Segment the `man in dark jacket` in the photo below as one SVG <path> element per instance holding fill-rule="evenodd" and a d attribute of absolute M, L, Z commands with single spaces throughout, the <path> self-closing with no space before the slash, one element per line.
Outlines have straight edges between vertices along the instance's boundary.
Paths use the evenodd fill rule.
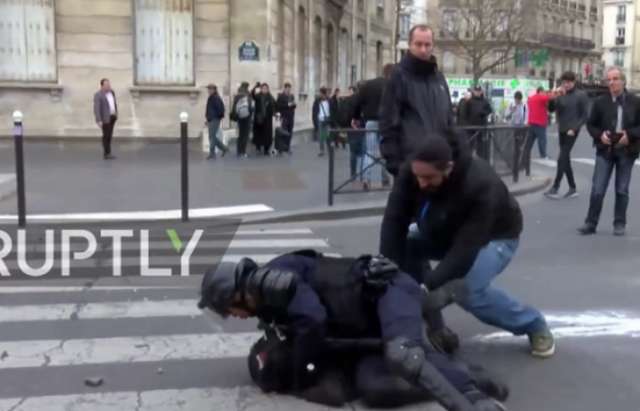
<path fill-rule="evenodd" d="M 432 54 L 433 48 L 433 30 L 425 25 L 417 25 L 411 29 L 409 36 L 409 51 L 395 67 L 386 86 L 380 112 L 381 152 L 386 161 L 387 171 L 396 176 L 400 166 L 429 135 L 443 131 L 453 125 L 453 113 L 448 85 L 443 74 L 439 71 L 436 59 Z"/>
<path fill-rule="evenodd" d="M 486 127 L 488 123 L 488 119 L 493 111 L 489 101 L 485 98 L 483 90 L 481 86 L 477 85 L 472 89 L 472 96 L 467 103 L 465 113 L 466 116 L 465 125 L 471 127 Z M 478 155 L 485 159 L 489 159 L 489 149 L 485 131 L 479 130 L 470 130 L 469 135 L 471 139 L 471 145 L 477 151 Z"/>
<path fill-rule="evenodd" d="M 528 334 L 534 356 L 545 357 L 553 355 L 555 348 L 553 338 L 542 315 L 538 310 L 524 305 L 491 286 L 492 280 L 505 269 L 517 250 L 522 226 L 522 215 L 518 204 L 501 179 L 487 162 L 471 155 L 462 137 L 451 131 L 443 137 L 432 135 L 401 169 L 389 198 L 382 225 L 380 249 L 382 254 L 396 262 L 431 291 L 428 296 L 433 302 L 432 308 L 435 312 L 451 302 L 455 302 L 482 321 L 518 335 Z M 450 337 L 441 338 L 437 328 L 445 329 L 443 322 L 434 315 L 430 319 L 432 329 L 429 333 L 432 342 L 448 351 Z M 439 260 L 437 267 L 423 274 L 422 266 L 430 260 Z M 409 233 L 409 226 L 414 219 L 418 228 Z"/>
<path fill-rule="evenodd" d="M 252 260 L 245 258 L 237 264 L 222 264 L 204 275 L 199 308 L 208 308 L 225 317 L 229 315 L 243 319 L 255 317 L 291 343 L 290 361 L 285 363 L 292 377 L 288 385 L 294 392 L 301 392 L 313 385 L 324 364 L 322 358 L 327 349 L 327 338 L 378 338 L 382 340 L 387 375 L 395 375 L 430 394 L 449 411 L 501 411 L 505 408 L 488 396 L 466 370 L 454 364 L 445 356 L 434 351 L 424 342 L 421 306 L 425 294 L 416 282 L 387 259 L 368 256 L 356 258 L 330 258 L 309 249 L 283 255 L 260 267 Z"/>
<path fill-rule="evenodd" d="M 293 135 L 293 129 L 295 117 L 295 110 L 297 106 L 294 96 L 291 91 L 291 84 L 286 82 L 282 93 L 278 94 L 276 102 L 276 111 L 280 114 L 282 123 L 281 126 L 291 135 Z"/>
<path fill-rule="evenodd" d="M 629 199 L 629 186 L 634 163 L 640 152 L 640 99 L 632 94 L 627 92 L 625 88 L 626 79 L 621 69 L 614 67 L 607 70 L 607 79 L 610 91 L 596 100 L 592 108 L 591 114 L 587 124 L 587 128 L 596 148 L 596 160 L 588 214 L 584 226 L 578 230 L 583 235 L 595 234 L 598 223 L 605 195 L 614 167 L 616 171 L 615 187 L 614 235 L 619 236 L 625 235 L 626 225 L 626 216 Z"/>
<path fill-rule="evenodd" d="M 225 107 L 223 102 L 218 93 L 217 86 L 213 84 L 209 84 L 207 88 L 209 92 L 209 96 L 207 101 L 205 117 L 206 117 L 206 125 L 208 126 L 209 138 L 209 154 L 208 159 L 215 159 L 216 156 L 215 151 L 216 146 L 221 151 L 223 156 L 227 153 L 228 149 L 217 136 L 220 128 L 221 122 L 225 114 Z"/>
<path fill-rule="evenodd" d="M 557 171 L 555 180 L 553 186 L 544 194 L 550 198 L 559 198 L 558 192 L 564 175 L 566 175 L 569 186 L 569 191 L 562 197 L 567 198 L 572 198 L 578 196 L 571 163 L 571 151 L 577 139 L 582 127 L 586 122 L 588 117 L 588 98 L 585 92 L 576 89 L 576 76 L 574 72 L 569 71 L 562 74 L 561 79 L 561 86 L 556 92 L 560 94 L 558 97 L 549 101 L 549 111 L 555 111 L 557 114 L 557 120 L 559 136 L 560 151 L 557 162 Z"/>

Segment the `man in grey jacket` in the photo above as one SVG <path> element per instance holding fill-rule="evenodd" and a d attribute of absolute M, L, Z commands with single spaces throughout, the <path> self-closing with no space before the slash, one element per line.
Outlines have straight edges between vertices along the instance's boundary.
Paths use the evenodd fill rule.
<path fill-rule="evenodd" d="M 572 168 L 570 154 L 582 127 L 586 123 L 588 116 L 588 98 L 585 92 L 576 89 L 576 74 L 568 70 L 561 76 L 562 86 L 557 90 L 559 97 L 550 101 L 549 106 L 550 111 L 556 111 L 559 135 L 560 153 L 557 162 L 557 174 L 553 185 L 545 194 L 548 198 L 557 199 L 560 197 L 558 193 L 564 174 L 566 175 L 569 186 L 569 190 L 564 196 L 564 198 L 572 198 L 578 196 Z"/>
<path fill-rule="evenodd" d="M 111 143 L 114 127 L 118 114 L 115 94 L 111 88 L 109 80 L 105 78 L 100 81 L 101 88 L 94 94 L 94 112 L 96 123 L 102 129 L 103 159 L 110 160 L 116 158 L 111 153 Z"/>
<path fill-rule="evenodd" d="M 386 85 L 380 109 L 379 123 L 381 136 L 380 149 L 386 163 L 387 170 L 393 175 L 397 175 L 400 165 L 412 154 L 416 151 L 427 136 L 441 133 L 453 125 L 453 110 L 448 86 L 444 76 L 438 68 L 437 61 L 432 54 L 434 45 L 432 28 L 425 25 L 417 25 L 409 31 L 409 51 L 395 67 Z"/>

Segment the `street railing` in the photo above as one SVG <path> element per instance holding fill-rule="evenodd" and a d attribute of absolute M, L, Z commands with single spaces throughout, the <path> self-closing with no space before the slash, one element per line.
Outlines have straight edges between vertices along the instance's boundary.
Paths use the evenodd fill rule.
<path fill-rule="evenodd" d="M 374 129 L 346 129 L 338 128 L 329 130 L 328 153 L 328 205 L 333 206 L 335 195 L 359 193 L 366 191 L 385 191 L 390 189 L 390 184 L 385 184 L 386 167 L 384 158 L 380 155 L 378 150 L 366 150 L 366 135 L 372 133 L 379 142 L 379 131 Z M 482 127 L 461 127 L 457 129 L 461 132 L 467 134 L 469 144 L 474 154 L 484 159 L 502 176 L 511 175 L 514 183 L 518 182 L 522 170 L 530 177 L 530 155 L 533 142 L 529 132 L 529 127 L 524 126 L 493 125 Z M 349 174 L 345 173 L 346 167 L 342 167 L 337 170 L 336 163 L 337 157 L 347 162 L 345 157 L 338 154 L 337 142 L 346 136 L 348 140 L 350 153 L 349 158 L 350 167 Z M 366 190 L 349 187 L 354 183 L 364 180 L 366 176 L 379 169 L 381 174 L 381 186 L 369 186 Z M 354 170 L 354 156 L 356 165 Z"/>

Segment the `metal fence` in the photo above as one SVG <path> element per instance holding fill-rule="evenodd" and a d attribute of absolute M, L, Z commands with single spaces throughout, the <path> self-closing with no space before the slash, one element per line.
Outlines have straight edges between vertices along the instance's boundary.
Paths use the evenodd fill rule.
<path fill-rule="evenodd" d="M 333 206 L 335 195 L 360 193 L 364 191 L 385 191 L 390 189 L 389 180 L 385 181 L 386 169 L 384 159 L 377 150 L 366 150 L 366 141 L 367 135 L 379 141 L 379 130 L 367 129 L 330 129 L 328 145 L 328 205 Z M 526 175 L 530 176 L 530 154 L 533 142 L 529 135 L 529 128 L 525 126 L 516 127 L 499 125 L 482 127 L 463 127 L 458 129 L 463 133 L 467 134 L 470 146 L 475 155 L 484 159 L 502 176 L 511 175 L 514 182 L 518 182 L 521 171 L 525 171 Z M 355 188 L 354 184 L 365 180 L 373 173 L 376 179 L 380 173 L 380 184 L 367 187 Z M 350 165 L 338 167 L 339 162 Z M 340 150 L 339 146 L 348 147 L 348 156 L 347 149 Z"/>

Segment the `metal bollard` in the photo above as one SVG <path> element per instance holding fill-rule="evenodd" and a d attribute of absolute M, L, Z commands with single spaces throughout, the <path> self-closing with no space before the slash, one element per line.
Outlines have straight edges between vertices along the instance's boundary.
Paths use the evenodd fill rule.
<path fill-rule="evenodd" d="M 518 184 L 519 178 L 520 165 L 521 147 L 521 143 L 522 145 L 520 130 L 516 129 L 514 132 L 514 148 L 513 157 L 512 174 L 513 182 Z"/>
<path fill-rule="evenodd" d="M 327 147 L 329 156 L 328 173 L 328 205 L 333 207 L 334 199 L 334 167 L 335 163 L 334 152 L 334 148 L 332 144 L 328 144 Z"/>
<path fill-rule="evenodd" d="M 188 182 L 188 117 L 188 113 L 184 112 L 180 112 L 180 135 L 181 157 L 181 217 L 183 222 L 189 221 L 188 189 L 189 191 Z"/>
<path fill-rule="evenodd" d="M 23 114 L 19 111 L 15 110 L 13 114 L 14 128 L 13 132 L 14 136 L 15 156 L 16 171 L 17 193 L 18 221 L 18 227 L 25 227 L 26 223 L 26 206 L 25 189 L 24 166 L 23 137 L 23 127 L 22 123 L 23 119 Z"/>

